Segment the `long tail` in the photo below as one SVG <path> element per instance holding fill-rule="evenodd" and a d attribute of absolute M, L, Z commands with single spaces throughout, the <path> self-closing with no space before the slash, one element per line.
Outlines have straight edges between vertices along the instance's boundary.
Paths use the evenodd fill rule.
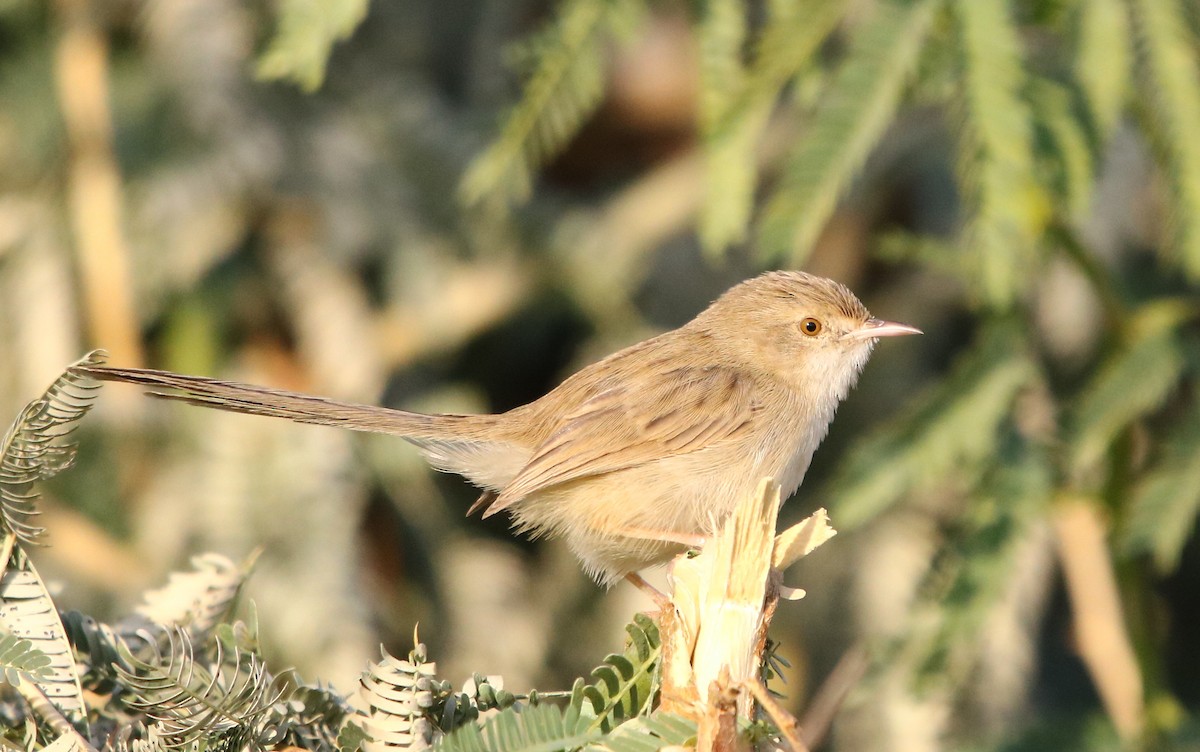
<path fill-rule="evenodd" d="M 492 425 L 491 416 L 459 415 L 428 415 L 381 407 L 343 402 L 316 396 L 230 381 L 178 374 L 159 370 L 83 365 L 72 370 L 99 380 L 133 383 L 149 387 L 151 396 L 240 413 L 281 418 L 303 423 L 340 427 L 353 430 L 397 435 L 417 439 L 443 439 L 451 436 L 462 439 L 485 439 Z"/>

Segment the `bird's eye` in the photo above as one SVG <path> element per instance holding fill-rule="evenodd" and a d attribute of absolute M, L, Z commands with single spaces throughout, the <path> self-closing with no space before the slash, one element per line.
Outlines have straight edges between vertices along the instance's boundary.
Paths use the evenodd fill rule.
<path fill-rule="evenodd" d="M 809 336 L 814 336 L 820 333 L 822 326 L 821 322 L 814 318 L 809 317 L 803 320 L 800 325 L 802 332 Z"/>

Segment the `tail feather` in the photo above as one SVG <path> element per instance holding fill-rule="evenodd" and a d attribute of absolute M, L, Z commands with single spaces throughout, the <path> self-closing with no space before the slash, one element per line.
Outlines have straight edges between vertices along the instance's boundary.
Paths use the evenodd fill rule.
<path fill-rule="evenodd" d="M 397 435 L 416 439 L 432 438 L 486 439 L 491 416 L 429 415 L 375 406 L 343 402 L 326 398 L 238 382 L 172 373 L 167 371 L 99 366 L 78 366 L 75 371 L 100 380 L 133 383 L 151 388 L 151 396 L 234 412 L 287 419 L 303 423 L 340 427 L 353 430 Z"/>

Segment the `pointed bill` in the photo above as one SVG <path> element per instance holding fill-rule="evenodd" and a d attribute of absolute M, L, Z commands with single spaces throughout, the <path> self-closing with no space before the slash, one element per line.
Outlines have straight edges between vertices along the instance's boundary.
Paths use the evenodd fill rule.
<path fill-rule="evenodd" d="M 848 333 L 848 338 L 861 339 L 923 334 L 920 329 L 903 323 L 888 321 L 875 318 L 870 318 L 858 329 Z"/>

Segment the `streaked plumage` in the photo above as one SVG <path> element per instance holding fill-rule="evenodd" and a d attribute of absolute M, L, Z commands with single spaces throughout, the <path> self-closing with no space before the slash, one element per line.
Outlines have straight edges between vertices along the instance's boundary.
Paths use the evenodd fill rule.
<path fill-rule="evenodd" d="M 507 509 L 520 532 L 564 537 L 590 574 L 605 583 L 673 556 L 684 547 L 678 539 L 706 535 L 767 476 L 777 479 L 788 496 L 798 487 L 839 403 L 853 385 L 877 337 L 917 332 L 912 327 L 876 321 L 848 289 L 833 281 L 798 272 L 770 272 L 735 286 L 683 327 L 631 346 L 579 371 L 542 398 L 500 415 L 430 415 L 347 403 L 256 386 L 150 370 L 94 367 L 80 369 L 97 378 L 132 382 L 167 391 L 158 396 L 226 410 L 402 436 L 417 446 L 435 468 L 460 474 L 486 491 L 479 504 L 486 516 Z M 801 331 L 809 318 L 818 322 L 818 334 Z"/>

